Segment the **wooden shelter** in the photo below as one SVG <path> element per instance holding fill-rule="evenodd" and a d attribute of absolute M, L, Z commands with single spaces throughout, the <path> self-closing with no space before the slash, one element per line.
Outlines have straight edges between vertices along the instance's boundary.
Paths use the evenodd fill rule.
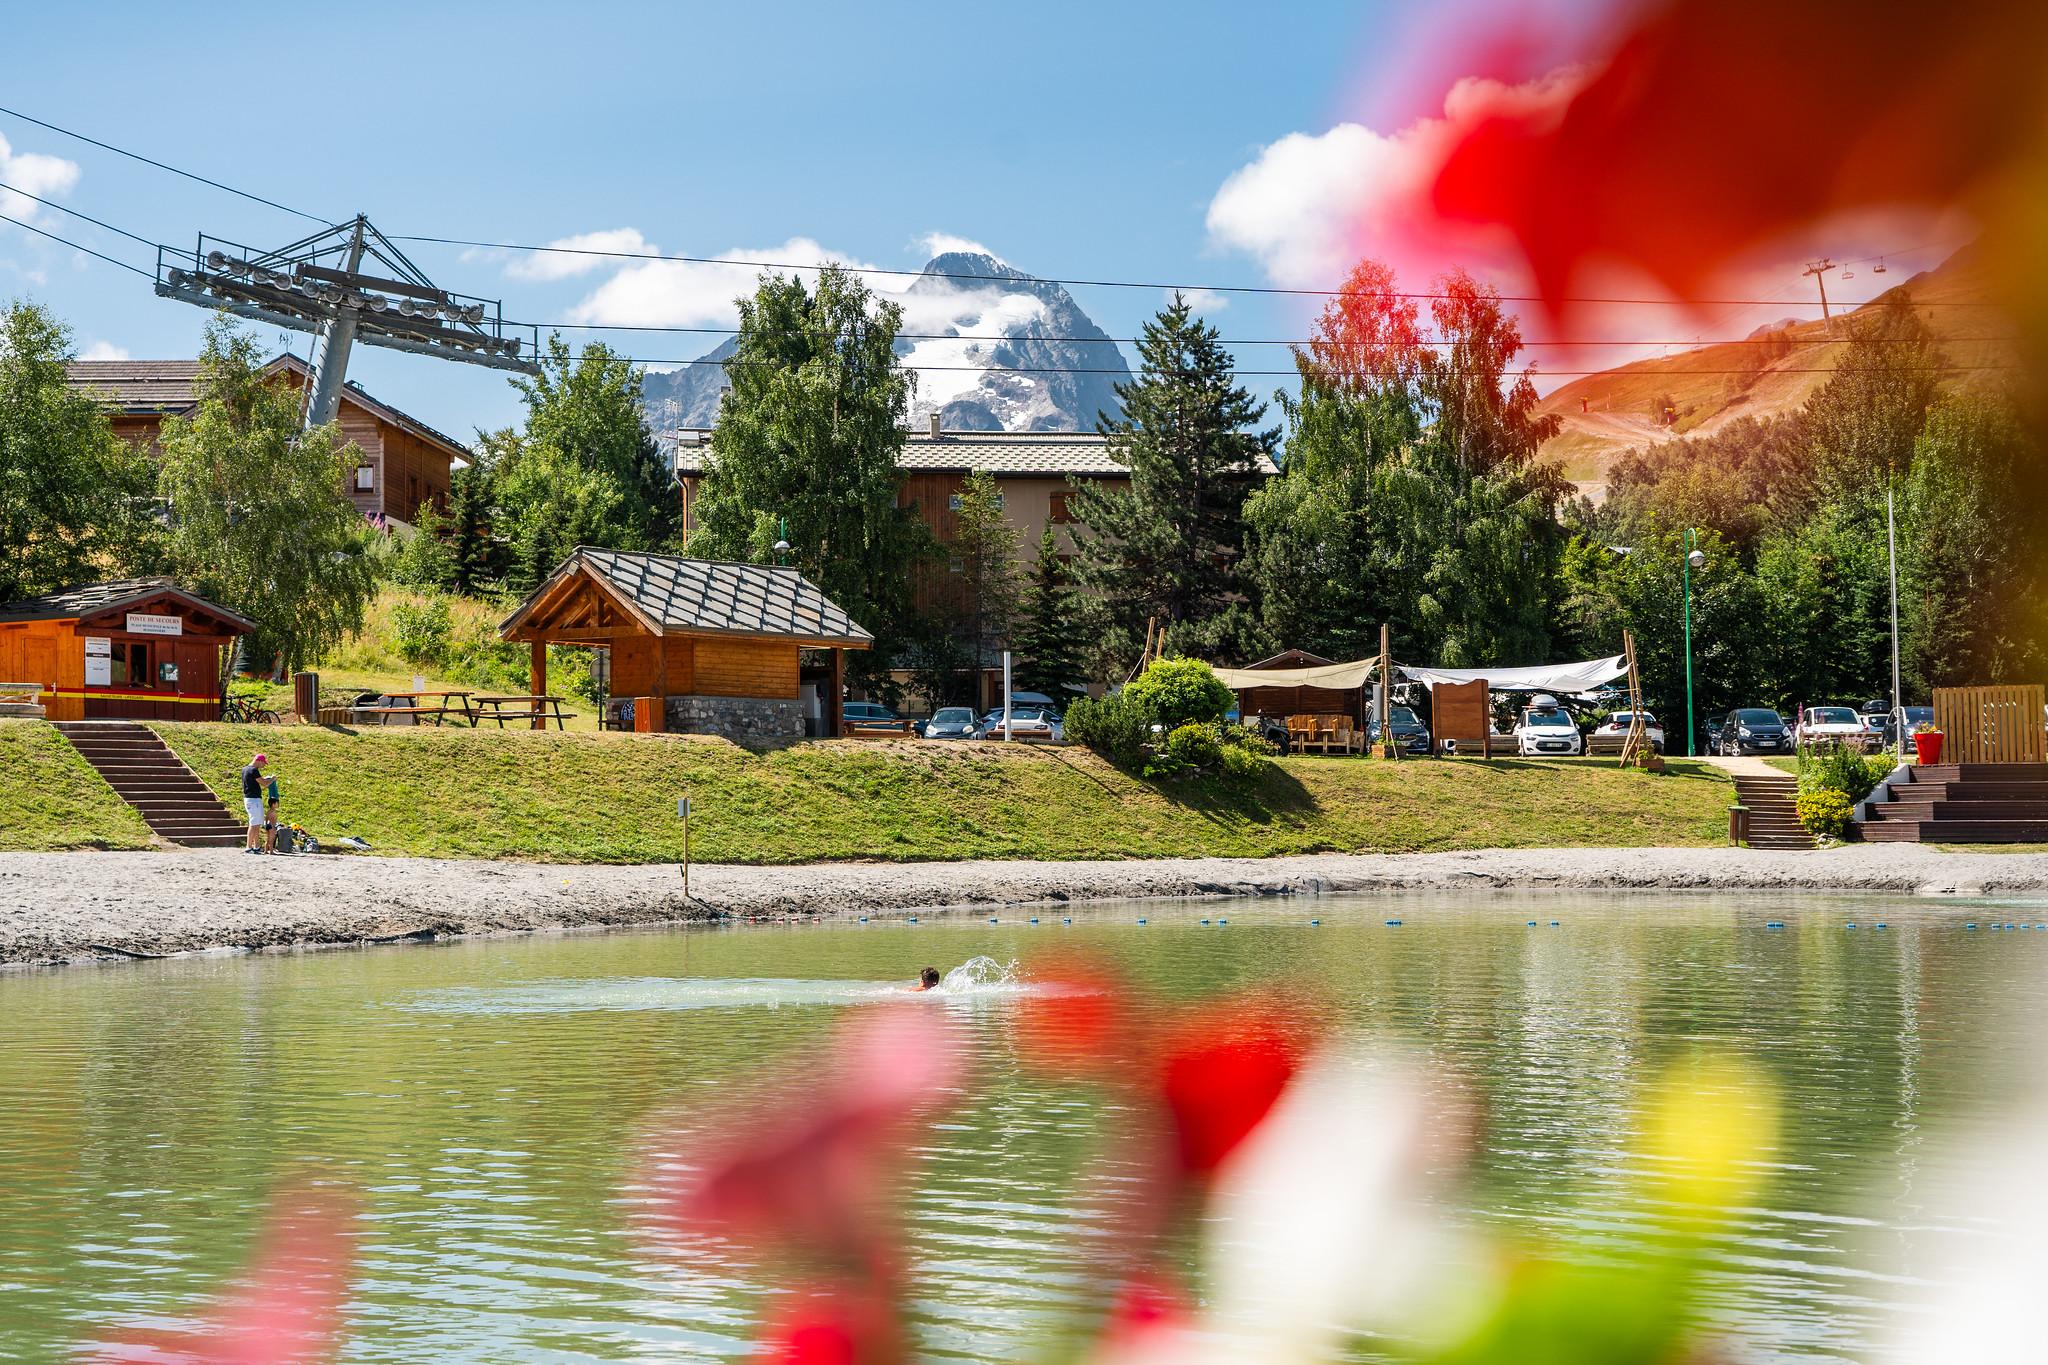
<path fill-rule="evenodd" d="M 1349 715 L 1362 733 L 1370 718 L 1371 682 L 1362 680 L 1347 687 L 1335 688 L 1291 681 L 1271 686 L 1244 685 L 1238 688 L 1240 714 L 1281 717 L 1301 713 Z M 1280 672 L 1337 666 L 1334 661 L 1297 649 L 1290 649 L 1236 671 L 1234 682 L 1246 682 L 1242 675 L 1258 672 Z"/>
<path fill-rule="evenodd" d="M 609 650 L 611 693 L 606 719 L 621 723 L 630 704 L 632 729 L 722 734 L 735 739 L 789 738 L 803 735 L 807 718 L 825 735 L 840 734 L 845 650 L 870 648 L 873 637 L 795 569 L 580 547 L 500 626 L 501 638 L 531 644 L 532 692 L 546 694 L 546 645 L 581 645 Z M 830 666 L 814 684 L 816 714 L 809 709 L 801 655 L 807 649 L 829 651 Z"/>
<path fill-rule="evenodd" d="M 44 596 L 0 605 L 0 681 L 39 684 L 45 714 L 54 721 L 98 719 L 214 720 L 223 708 L 223 652 L 239 637 L 256 629 L 251 621 L 160 578 L 126 580 L 74 587 Z"/>

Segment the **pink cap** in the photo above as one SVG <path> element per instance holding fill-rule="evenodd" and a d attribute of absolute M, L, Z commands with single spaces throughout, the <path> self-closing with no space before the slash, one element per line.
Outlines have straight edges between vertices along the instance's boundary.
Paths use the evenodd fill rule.
<path fill-rule="evenodd" d="M 254 763 L 259 764 L 267 763 L 267 756 L 259 752 L 254 755 Z"/>

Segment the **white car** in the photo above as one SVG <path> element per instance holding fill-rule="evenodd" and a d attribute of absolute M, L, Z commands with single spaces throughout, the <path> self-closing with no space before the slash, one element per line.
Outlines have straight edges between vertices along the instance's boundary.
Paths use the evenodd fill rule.
<path fill-rule="evenodd" d="M 1846 706 L 1821 706 L 1802 709 L 1795 731 L 1795 745 L 1822 744 L 1836 744 L 1859 750 L 1871 749 L 1878 738 L 1854 708 Z"/>
<path fill-rule="evenodd" d="M 1522 756 L 1577 756 L 1583 752 L 1583 740 L 1576 722 L 1569 713 L 1558 707 L 1531 706 L 1524 714 L 1522 722 L 1515 730 L 1518 754 Z"/>
<path fill-rule="evenodd" d="M 1016 740 L 1064 743 L 1063 718 L 1057 712 L 1040 707 L 1012 707 L 1009 720 L 1009 733 Z M 1004 739 L 1003 711 L 997 707 L 983 718 L 980 737 L 989 740 Z"/>
<path fill-rule="evenodd" d="M 1619 711 L 1611 714 L 1595 731 L 1596 738 L 1601 741 L 1603 749 L 1610 744 L 1618 752 L 1624 742 L 1632 724 L 1633 712 Z M 1665 734 L 1660 724 L 1652 714 L 1644 713 L 1645 735 L 1654 753 L 1661 754 L 1665 752 Z"/>

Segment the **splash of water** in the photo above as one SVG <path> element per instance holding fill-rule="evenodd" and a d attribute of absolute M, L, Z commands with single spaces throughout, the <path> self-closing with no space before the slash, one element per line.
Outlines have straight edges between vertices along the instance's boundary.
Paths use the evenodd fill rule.
<path fill-rule="evenodd" d="M 993 958 L 984 955 L 972 957 L 945 974 L 938 989 L 949 996 L 982 995 L 1019 992 L 1024 986 L 1016 961 L 1000 964 Z"/>

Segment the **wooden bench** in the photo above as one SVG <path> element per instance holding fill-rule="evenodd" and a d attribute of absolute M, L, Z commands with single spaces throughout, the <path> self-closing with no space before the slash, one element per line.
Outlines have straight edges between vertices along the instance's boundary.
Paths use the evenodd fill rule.
<path fill-rule="evenodd" d="M 914 736 L 914 724 L 908 720 L 896 720 L 890 721 L 866 719 L 860 720 L 845 719 L 842 723 L 843 737 L 877 739 L 908 738 Z"/>

